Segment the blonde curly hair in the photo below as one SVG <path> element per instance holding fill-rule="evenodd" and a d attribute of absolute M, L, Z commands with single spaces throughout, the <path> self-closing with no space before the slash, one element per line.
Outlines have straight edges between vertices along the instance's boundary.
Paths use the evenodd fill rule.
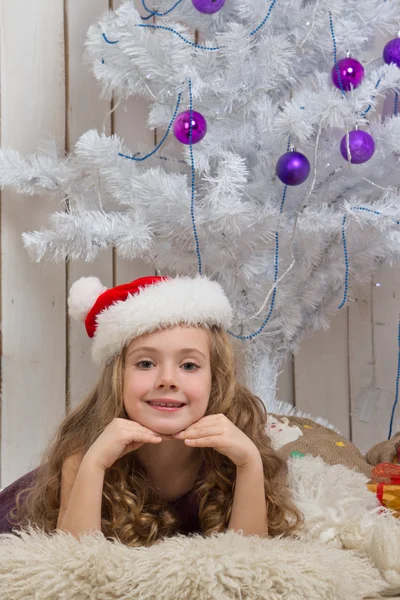
<path fill-rule="evenodd" d="M 123 350 L 104 370 L 92 393 L 63 421 L 43 457 L 33 486 L 19 493 L 12 517 L 19 526 L 34 525 L 50 533 L 56 529 L 60 505 L 61 473 L 64 460 L 75 454 L 84 454 L 113 419 L 119 417 L 127 417 L 123 403 L 123 382 L 125 355 Z M 223 413 L 254 442 L 261 455 L 264 473 L 265 494 L 268 505 L 268 527 L 270 536 L 293 534 L 302 522 L 302 517 L 290 497 L 286 481 L 287 467 L 285 462 L 272 448 L 265 430 L 267 415 L 263 402 L 237 381 L 235 354 L 229 339 L 221 328 L 215 326 L 207 330 L 209 334 L 212 386 L 206 415 Z M 179 520 L 172 507 L 160 498 L 150 482 L 145 469 L 133 452 L 126 455 L 105 472 L 103 491 L 101 525 L 105 537 L 116 538 L 128 546 L 149 546 L 161 538 L 172 535 L 178 531 Z M 199 500 L 199 521 L 203 535 L 224 531 L 228 526 L 231 514 L 236 476 L 236 466 L 226 457 L 210 448 L 198 449 L 199 469 L 193 490 Z"/>

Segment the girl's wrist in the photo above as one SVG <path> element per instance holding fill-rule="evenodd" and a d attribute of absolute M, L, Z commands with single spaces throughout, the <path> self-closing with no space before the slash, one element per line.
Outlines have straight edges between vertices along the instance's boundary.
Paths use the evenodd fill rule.
<path fill-rule="evenodd" d="M 241 463 L 236 465 L 237 470 L 240 471 L 255 470 L 259 470 L 259 469 L 263 470 L 263 465 L 260 453 L 256 448 L 255 451 L 251 454 Z"/>
<path fill-rule="evenodd" d="M 82 468 L 85 470 L 96 471 L 104 474 L 106 470 L 103 465 L 100 464 L 94 457 L 90 455 L 89 450 L 84 456 L 81 463 L 80 468 Z"/>

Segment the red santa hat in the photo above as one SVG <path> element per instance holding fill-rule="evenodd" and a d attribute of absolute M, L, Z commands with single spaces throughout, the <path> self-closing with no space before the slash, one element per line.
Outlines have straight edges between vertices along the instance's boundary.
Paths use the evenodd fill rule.
<path fill-rule="evenodd" d="M 89 338 L 93 338 L 92 357 L 95 363 L 100 366 L 106 364 L 124 348 L 135 337 L 161 329 L 178 325 L 197 326 L 207 326 L 218 325 L 224 328 L 230 327 L 232 317 L 232 308 L 221 286 L 217 283 L 203 276 L 168 278 L 155 276 L 141 278 L 126 284 L 108 289 L 95 277 L 81 278 L 72 285 L 68 300 L 69 313 L 74 319 L 84 321 Z"/>

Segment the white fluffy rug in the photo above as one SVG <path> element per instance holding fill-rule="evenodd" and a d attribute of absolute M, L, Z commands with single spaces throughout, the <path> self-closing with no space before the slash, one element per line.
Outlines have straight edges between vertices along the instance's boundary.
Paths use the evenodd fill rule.
<path fill-rule="evenodd" d="M 132 549 L 118 543 L 112 544 L 101 535 L 88 536 L 80 543 L 67 534 L 59 534 L 51 538 L 36 534 L 24 534 L 21 539 L 9 536 L 0 537 L 0 598 L 18 600 L 28 599 L 43 600 L 112 600 L 116 599 L 137 600 L 306 600 L 360 600 L 379 591 L 384 585 L 377 570 L 367 561 L 349 552 L 327 547 L 317 543 L 297 540 L 251 538 L 230 532 L 209 538 L 176 536 L 149 548 Z"/>
<path fill-rule="evenodd" d="M 247 538 L 231 532 L 210 538 L 194 537 L 175 537 L 148 548 L 135 549 L 106 541 L 102 535 L 88 536 L 80 543 L 67 534 L 58 534 L 51 537 L 32 532 L 23 534 L 21 538 L 14 536 L 0 536 L 0 598 L 16 600 L 87 600 L 157 600 L 358 600 L 384 590 L 390 595 L 400 592 L 400 521 L 378 507 L 375 497 L 366 487 L 366 477 L 341 466 L 328 466 L 319 458 L 305 457 L 289 459 L 289 482 L 296 504 L 306 517 L 300 540 Z"/>

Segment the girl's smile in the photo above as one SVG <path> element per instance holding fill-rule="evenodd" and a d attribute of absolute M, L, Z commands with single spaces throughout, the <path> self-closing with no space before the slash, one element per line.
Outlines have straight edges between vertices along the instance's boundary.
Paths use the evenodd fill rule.
<path fill-rule="evenodd" d="M 170 412 L 175 412 L 186 406 L 186 403 L 183 403 L 169 400 L 168 398 L 162 398 L 162 399 L 151 401 L 146 401 L 147 404 L 152 408 L 163 411 Z"/>

